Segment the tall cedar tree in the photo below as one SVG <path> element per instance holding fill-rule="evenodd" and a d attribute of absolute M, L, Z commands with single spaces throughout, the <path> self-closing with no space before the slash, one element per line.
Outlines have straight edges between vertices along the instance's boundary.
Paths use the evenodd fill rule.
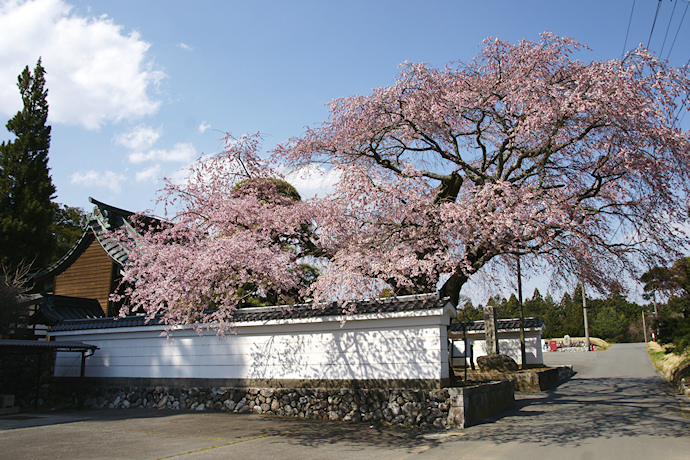
<path fill-rule="evenodd" d="M 18 78 L 18 86 L 23 102 L 23 108 L 6 125 L 7 130 L 16 136 L 16 140 L 0 143 L 0 262 L 11 269 L 23 263 L 32 263 L 34 267 L 41 267 L 47 264 L 54 251 L 55 241 L 51 234 L 51 224 L 54 210 L 51 201 L 56 190 L 49 174 L 48 161 L 51 127 L 47 125 L 48 108 L 47 97 L 48 91 L 45 87 L 45 73 L 40 57 L 32 74 L 27 66 Z"/>

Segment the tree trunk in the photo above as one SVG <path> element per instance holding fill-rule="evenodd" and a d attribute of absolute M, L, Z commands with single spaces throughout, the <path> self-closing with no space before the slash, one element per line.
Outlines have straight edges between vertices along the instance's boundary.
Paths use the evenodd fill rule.
<path fill-rule="evenodd" d="M 450 301 L 454 306 L 458 306 L 459 297 L 462 286 L 468 281 L 469 277 L 457 270 L 456 270 L 445 283 L 440 290 L 440 294 L 441 298 L 448 297 Z"/>

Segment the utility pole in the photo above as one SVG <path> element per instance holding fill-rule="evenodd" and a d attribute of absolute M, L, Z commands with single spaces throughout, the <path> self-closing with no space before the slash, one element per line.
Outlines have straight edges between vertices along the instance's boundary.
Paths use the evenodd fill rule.
<path fill-rule="evenodd" d="M 644 337 L 645 343 L 647 343 L 648 342 L 646 325 L 645 318 L 645 311 L 643 308 L 642 313 L 642 318 Z"/>
<path fill-rule="evenodd" d="M 587 307 L 586 300 L 585 288 L 584 275 L 582 278 L 582 293 L 583 311 L 584 319 L 585 341 L 585 346 L 589 352 L 591 347 L 590 344 L 590 339 L 588 325 Z"/>
<path fill-rule="evenodd" d="M 653 303 L 654 309 L 654 319 L 657 323 L 658 325 L 658 311 L 656 297 L 656 293 L 654 293 Z M 653 329 L 652 332 L 652 341 L 657 341 L 659 340 L 658 335 L 658 331 Z"/>
<path fill-rule="evenodd" d="M 519 253 L 516 257 L 517 263 L 517 277 L 518 291 L 519 309 L 520 331 L 521 364 L 521 368 L 525 368 L 527 363 L 526 362 L 526 354 L 525 333 L 523 305 L 522 283 L 521 270 L 520 258 Z"/>

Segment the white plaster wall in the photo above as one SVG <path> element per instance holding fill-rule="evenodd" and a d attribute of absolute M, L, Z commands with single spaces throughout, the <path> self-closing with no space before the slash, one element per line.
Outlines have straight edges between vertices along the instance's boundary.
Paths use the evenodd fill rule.
<path fill-rule="evenodd" d="M 507 355 L 514 359 L 519 365 L 522 364 L 520 345 L 519 332 L 499 332 L 499 352 Z M 526 358 L 527 364 L 543 364 L 543 357 L 541 343 L 541 332 L 531 331 L 525 331 L 525 338 Z M 478 357 L 486 355 L 486 344 L 484 334 L 472 334 L 468 333 L 468 338 L 472 348 L 474 364 Z M 462 340 L 456 340 L 454 343 L 456 348 L 460 353 L 464 353 L 464 344 Z M 454 365 L 461 365 L 462 359 L 455 358 Z"/>
<path fill-rule="evenodd" d="M 236 325 L 234 333 L 221 339 L 210 332 L 202 338 L 191 329 L 173 331 L 172 341 L 160 336 L 164 328 L 156 326 L 78 331 L 64 331 L 51 334 L 58 341 L 78 341 L 99 346 L 95 354 L 87 359 L 85 375 L 89 377 L 261 379 L 440 379 L 448 377 L 447 325 L 452 313 L 446 308 L 424 312 L 410 312 L 348 319 L 344 324 L 336 317 Z M 80 366 L 80 354 L 60 352 L 56 358 L 55 376 L 78 376 Z"/>

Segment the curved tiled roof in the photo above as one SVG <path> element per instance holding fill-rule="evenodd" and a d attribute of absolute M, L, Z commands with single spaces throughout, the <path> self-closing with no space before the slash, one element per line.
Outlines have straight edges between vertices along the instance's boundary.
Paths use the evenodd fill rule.
<path fill-rule="evenodd" d="M 485 328 L 485 323 L 482 319 L 477 321 L 468 321 L 456 323 L 452 323 L 449 327 L 449 332 L 461 333 L 465 327 L 468 332 L 484 332 Z M 501 331 L 514 330 L 520 330 L 520 322 L 519 318 L 514 318 L 512 319 L 497 319 L 496 323 L 497 330 Z M 526 330 L 531 329 L 541 329 L 545 327 L 544 321 L 537 316 L 533 317 L 528 317 L 524 318 L 524 326 Z"/>
<path fill-rule="evenodd" d="M 60 351 L 80 351 L 95 350 L 99 348 L 98 346 L 87 344 L 80 342 L 60 342 L 40 340 L 0 340 L 0 348 L 13 349 L 44 349 Z"/>
<path fill-rule="evenodd" d="M 94 234 L 99 243 L 112 259 L 122 266 L 127 262 L 129 252 L 131 251 L 130 247 L 119 240 L 109 237 L 108 232 L 113 231 L 124 227 L 133 240 L 136 238 L 136 232 L 128 219 L 135 213 L 105 204 L 90 197 L 89 199 L 95 206 L 89 220 L 88 227 Z"/>
<path fill-rule="evenodd" d="M 88 221 L 78 242 L 61 258 L 51 266 L 33 275 L 34 279 L 40 280 L 58 274 L 68 267 L 76 257 L 82 253 L 95 238 L 110 257 L 122 267 L 127 261 L 131 248 L 131 244 L 135 244 L 138 235 L 129 218 L 136 213 L 109 205 L 89 197 L 89 201 L 95 205 L 93 210 L 88 217 Z M 108 232 L 124 228 L 130 237 L 129 242 L 124 243 L 117 239 L 111 238 Z M 145 217 L 152 223 L 161 221 L 152 217 Z"/>
<path fill-rule="evenodd" d="M 285 306 L 255 307 L 243 308 L 237 310 L 234 315 L 234 322 L 251 322 L 318 317 L 343 316 L 343 308 L 342 304 L 334 302 L 320 305 L 304 304 Z M 356 301 L 356 315 L 429 310 L 446 307 L 448 299 L 438 299 L 436 294 L 426 294 L 408 296 Z M 129 316 L 127 317 L 64 321 L 58 325 L 51 328 L 51 332 L 81 330 L 121 328 L 162 325 L 163 321 L 159 316 L 148 321 L 146 316 Z"/>
<path fill-rule="evenodd" d="M 90 299 L 75 297 L 70 297 L 51 294 L 45 294 L 42 299 L 39 309 L 32 315 L 28 319 L 28 324 L 43 324 L 53 326 L 66 320 L 92 318 L 100 318 L 104 317 L 103 311 L 97 299 Z"/>

